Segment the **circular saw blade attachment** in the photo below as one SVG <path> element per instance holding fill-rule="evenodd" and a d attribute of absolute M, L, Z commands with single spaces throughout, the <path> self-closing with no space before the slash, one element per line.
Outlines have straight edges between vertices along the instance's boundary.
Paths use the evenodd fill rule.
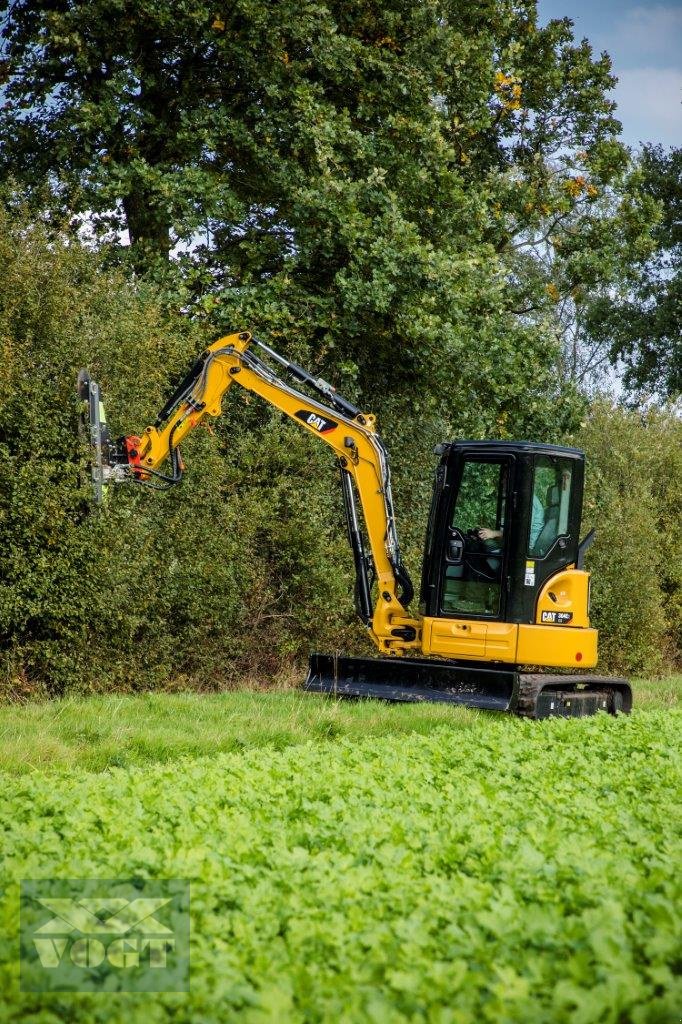
<path fill-rule="evenodd" d="M 78 375 L 78 394 L 81 401 L 81 409 L 79 417 L 79 434 L 84 444 L 88 445 L 91 452 L 89 466 L 95 502 L 100 504 L 104 501 L 107 491 L 107 483 L 110 473 L 111 438 L 106 421 L 106 416 L 101 398 L 99 385 L 90 376 L 88 370 L 82 369 Z"/>

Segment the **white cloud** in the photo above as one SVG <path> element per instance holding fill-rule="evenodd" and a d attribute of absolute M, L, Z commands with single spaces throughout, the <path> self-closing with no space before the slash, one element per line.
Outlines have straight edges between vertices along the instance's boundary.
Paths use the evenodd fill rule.
<path fill-rule="evenodd" d="M 671 68 L 640 67 L 618 71 L 619 82 L 613 94 L 618 106 L 616 115 L 623 123 L 625 140 L 633 146 L 640 142 L 661 143 L 666 146 L 682 146 L 682 70 Z"/>

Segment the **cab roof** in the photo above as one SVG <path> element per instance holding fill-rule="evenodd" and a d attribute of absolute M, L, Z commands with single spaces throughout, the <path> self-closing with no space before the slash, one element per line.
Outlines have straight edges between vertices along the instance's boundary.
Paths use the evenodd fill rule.
<path fill-rule="evenodd" d="M 552 456 L 560 456 L 577 459 L 584 459 L 584 451 L 573 447 L 526 441 L 490 440 L 453 440 L 437 445 L 435 449 L 435 454 L 443 455 L 454 450 L 460 451 L 465 450 L 485 454 L 511 454 L 515 453 L 534 454 L 546 454 Z"/>

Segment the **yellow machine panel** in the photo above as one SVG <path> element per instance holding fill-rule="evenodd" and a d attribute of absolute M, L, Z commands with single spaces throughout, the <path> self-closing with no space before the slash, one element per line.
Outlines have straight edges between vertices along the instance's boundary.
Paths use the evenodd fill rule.
<path fill-rule="evenodd" d="M 518 625 L 501 622 L 491 622 L 488 626 L 488 631 L 486 639 L 486 659 L 491 660 L 498 660 L 506 662 L 514 662 L 516 658 Z"/>
<path fill-rule="evenodd" d="M 516 660 L 517 634 L 518 625 L 489 621 L 426 617 L 423 621 L 422 649 L 425 654 L 433 654 L 443 657 L 485 660 L 497 660 L 512 663 Z"/>
<path fill-rule="evenodd" d="M 518 627 L 517 663 L 527 665 L 539 665 L 553 667 L 591 668 L 597 664 L 597 630 L 589 628 L 572 628 L 568 626 L 544 625 L 527 625 L 523 624 Z"/>
<path fill-rule="evenodd" d="M 597 664 L 597 630 L 554 625 L 512 624 L 471 620 L 426 617 L 423 622 L 422 647 L 423 653 L 448 658 L 495 661 L 513 664 L 540 665 L 550 667 L 590 668 Z"/>
<path fill-rule="evenodd" d="M 423 622 L 422 649 L 424 653 L 435 654 L 443 657 L 485 659 L 486 636 L 489 626 L 487 622 L 439 618 L 425 618 Z"/>
<path fill-rule="evenodd" d="M 536 615 L 536 623 L 546 625 L 569 625 L 573 627 L 589 627 L 589 573 L 583 570 L 569 568 L 551 577 L 538 595 Z"/>

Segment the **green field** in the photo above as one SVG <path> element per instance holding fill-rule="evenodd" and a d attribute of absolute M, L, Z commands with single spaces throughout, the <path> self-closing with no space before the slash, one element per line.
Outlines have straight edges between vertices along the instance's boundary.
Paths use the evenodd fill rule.
<path fill-rule="evenodd" d="M 2 883 L 0 1021 L 225 1022 L 478 1022 L 658 1024 L 680 1020 L 682 927 L 680 919 L 682 678 L 636 685 L 636 710 L 630 718 L 532 722 L 444 707 L 337 704 L 311 695 L 243 692 L 215 696 L 161 695 L 68 701 L 0 709 Z M 49 878 L 190 878 L 192 885 L 192 981 L 190 994 L 21 994 L 18 987 L 17 930 L 19 880 Z"/>

